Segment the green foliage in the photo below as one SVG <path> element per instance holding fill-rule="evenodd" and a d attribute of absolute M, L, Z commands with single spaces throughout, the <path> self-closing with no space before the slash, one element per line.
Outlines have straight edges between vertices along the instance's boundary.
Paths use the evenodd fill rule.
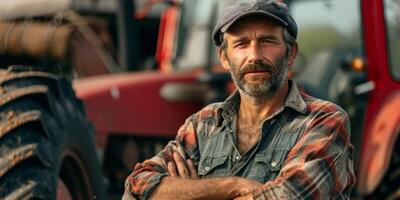
<path fill-rule="evenodd" d="M 325 49 L 329 49 L 341 47 L 345 46 L 349 46 L 354 47 L 359 46 L 360 43 L 359 34 L 352 34 L 351 38 L 348 36 L 342 34 L 332 27 L 328 26 L 307 26 L 301 28 L 299 32 L 298 41 L 300 48 L 301 52 L 307 60 L 317 53 Z M 353 32 L 359 33 L 358 30 Z"/>

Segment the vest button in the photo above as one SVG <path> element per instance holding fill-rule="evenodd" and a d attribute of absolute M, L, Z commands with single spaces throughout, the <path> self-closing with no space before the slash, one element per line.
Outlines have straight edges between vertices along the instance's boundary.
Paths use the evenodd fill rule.
<path fill-rule="evenodd" d="M 206 171 L 210 170 L 210 168 L 211 167 L 207 166 L 205 168 Z"/>
<path fill-rule="evenodd" d="M 277 163 L 278 162 L 275 161 L 271 162 L 271 166 L 274 167 L 278 166 L 277 165 Z"/>

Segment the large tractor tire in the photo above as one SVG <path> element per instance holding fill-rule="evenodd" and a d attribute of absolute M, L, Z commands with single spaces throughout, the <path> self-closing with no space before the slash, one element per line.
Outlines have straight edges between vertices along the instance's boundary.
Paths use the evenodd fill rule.
<path fill-rule="evenodd" d="M 67 196 L 75 200 L 98 199 L 103 199 L 104 186 L 99 161 L 96 153 L 94 141 L 94 132 L 91 125 L 85 118 L 83 103 L 77 99 L 69 81 L 49 73 L 38 71 L 30 71 L 20 67 L 11 67 L 6 70 L 0 70 L 0 199 L 65 199 L 65 197 L 57 196 L 57 189 L 61 193 L 59 188 L 67 189 Z"/>
<path fill-rule="evenodd" d="M 378 200 L 378 199 L 395 200 L 400 199 L 400 138 L 398 138 L 390 160 L 390 164 L 388 169 L 382 181 L 373 193 L 367 198 L 365 199 Z"/>

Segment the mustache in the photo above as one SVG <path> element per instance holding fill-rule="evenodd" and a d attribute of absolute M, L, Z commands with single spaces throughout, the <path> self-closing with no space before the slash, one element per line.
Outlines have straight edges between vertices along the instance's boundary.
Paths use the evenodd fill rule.
<path fill-rule="evenodd" d="M 254 64 L 249 64 L 244 67 L 240 69 L 239 74 L 240 76 L 244 76 L 247 73 L 253 72 L 264 71 L 271 73 L 274 71 L 274 67 L 272 65 L 265 63 L 252 63 Z"/>

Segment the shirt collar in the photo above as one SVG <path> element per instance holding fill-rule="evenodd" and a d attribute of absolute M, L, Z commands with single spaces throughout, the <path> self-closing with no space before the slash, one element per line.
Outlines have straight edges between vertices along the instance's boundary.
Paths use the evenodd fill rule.
<path fill-rule="evenodd" d="M 236 90 L 225 100 L 220 108 L 220 113 L 221 113 L 223 118 L 225 119 L 229 119 L 230 118 L 236 114 L 239 108 L 240 104 L 240 94 L 238 90 Z"/>
<path fill-rule="evenodd" d="M 285 100 L 284 104 L 284 108 L 289 107 L 293 109 L 302 114 L 305 114 L 307 110 L 305 101 L 301 95 L 299 90 L 296 84 L 291 80 L 289 80 L 289 92 Z M 237 113 L 238 110 L 240 105 L 240 95 L 238 91 L 239 90 L 236 90 L 225 100 L 220 108 L 220 112 L 222 116 L 225 120 L 230 118 Z"/>
<path fill-rule="evenodd" d="M 300 113 L 305 114 L 307 111 L 306 103 L 305 102 L 296 84 L 291 80 L 289 80 L 289 85 L 290 87 L 289 92 L 285 100 L 284 106 L 287 107 L 289 107 L 299 112 Z"/>

